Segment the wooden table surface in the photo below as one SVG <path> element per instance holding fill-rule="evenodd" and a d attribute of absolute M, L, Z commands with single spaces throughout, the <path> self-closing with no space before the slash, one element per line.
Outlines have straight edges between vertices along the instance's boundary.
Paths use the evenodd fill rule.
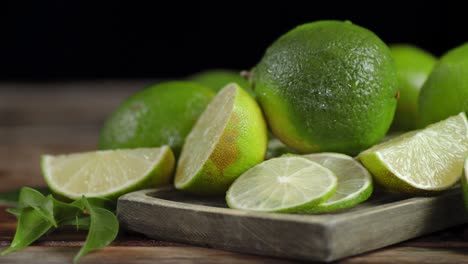
<path fill-rule="evenodd" d="M 95 149 L 99 130 L 103 121 L 124 98 L 148 84 L 152 80 L 116 81 L 41 83 L 0 83 L 0 191 L 6 191 L 25 186 L 43 186 L 44 182 L 40 173 L 39 160 L 41 154 L 57 154 Z M 108 247 L 90 254 L 82 259 L 81 263 L 293 263 L 292 261 L 254 256 L 149 239 L 137 234 L 121 233 L 117 240 Z M 468 224 L 456 227 L 365 254 L 341 260 L 337 263 L 468 263 Z M 71 229 L 50 234 L 26 249 L 0 257 L 0 263 L 69 263 L 84 241 L 85 234 Z M 0 206 L 0 250 L 8 246 L 14 234 L 16 223 L 15 218 L 4 212 L 4 207 Z"/>

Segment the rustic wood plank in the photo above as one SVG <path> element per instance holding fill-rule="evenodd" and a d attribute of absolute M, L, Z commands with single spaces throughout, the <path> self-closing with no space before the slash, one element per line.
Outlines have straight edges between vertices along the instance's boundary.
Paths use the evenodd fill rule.
<path fill-rule="evenodd" d="M 256 256 L 244 255 L 211 249 L 190 246 L 177 243 L 154 240 L 135 233 L 121 232 L 116 240 L 108 247 L 85 256 L 80 263 L 192 263 L 219 263 L 223 262 L 236 263 L 293 263 L 292 261 L 258 257 Z M 36 264 L 39 258 L 44 263 L 70 263 L 76 253 L 83 244 L 86 237 L 86 232 L 78 232 L 71 228 L 53 232 L 43 237 L 37 242 L 23 250 L 9 254 L 0 258 L 0 263 L 29 263 Z M 0 251 L 6 248 L 10 243 L 14 235 L 16 224 L 16 219 L 11 215 L 4 211 L 5 207 L 0 205 Z"/>
<path fill-rule="evenodd" d="M 344 264 L 369 264 L 380 263 L 399 264 L 403 263 L 410 264 L 460 264 L 468 263 L 468 257 L 467 248 L 452 248 L 448 249 L 444 248 L 432 248 L 410 247 L 391 247 L 385 249 L 343 260 L 337 263 Z"/>
<path fill-rule="evenodd" d="M 23 151 L 27 151 L 28 147 L 45 146 L 55 146 L 65 148 L 75 147 L 81 145 L 88 146 L 92 146 L 95 148 L 99 132 L 100 126 L 78 126 L 38 126 L 0 127 L 0 145 L 5 146 L 14 147 Z"/>
<path fill-rule="evenodd" d="M 223 199 L 216 200 L 187 195 L 171 188 L 165 188 L 142 190 L 119 197 L 117 215 L 124 228 L 145 234 L 153 238 L 200 245 L 246 253 L 311 261 L 331 261 L 383 247 L 468 221 L 468 213 L 465 213 L 464 206 L 459 189 L 434 197 L 420 197 L 416 198 L 398 197 L 392 194 L 381 194 L 352 209 L 331 214 L 315 215 L 274 214 L 228 209 Z M 164 218 L 157 221 L 152 221 L 162 214 Z"/>
<path fill-rule="evenodd" d="M 459 226 L 449 230 L 406 242 L 402 244 L 404 246 L 395 246 L 354 257 L 345 259 L 336 263 L 419 263 L 423 264 L 428 263 L 466 263 L 467 255 L 462 252 L 467 252 L 468 248 L 468 242 L 463 240 L 464 226 Z M 37 250 L 44 250 L 44 247 L 51 248 L 44 251 L 47 252 L 47 259 L 54 262 L 47 263 L 64 263 L 71 259 L 78 249 L 83 244 L 84 238 L 84 233 L 81 237 L 75 236 L 71 236 L 70 233 L 77 233 L 72 230 L 65 232 L 60 232 L 53 235 L 46 236 L 33 246 L 12 255 L 7 258 L 0 258 L 0 263 L 31 263 L 29 258 L 37 257 Z M 156 247 L 191 247 L 183 244 L 174 243 L 148 239 L 137 234 L 126 233 L 118 237 L 118 240 L 112 244 L 112 248 L 125 247 L 124 251 L 129 255 L 140 254 L 139 261 L 134 263 L 147 263 L 155 261 L 166 261 L 170 256 L 159 256 L 160 253 Z M 4 212 L 3 208 L 0 208 L 0 249 L 8 246 L 11 239 L 13 237 L 15 225 L 15 218 Z M 83 261 L 95 261 L 97 257 L 106 259 L 107 263 L 131 263 L 132 259 L 128 256 L 119 256 L 115 259 L 110 259 L 105 253 L 99 251 L 90 255 L 95 257 L 91 259 L 84 258 Z M 201 258 L 200 254 L 205 252 L 194 252 L 194 258 L 183 260 L 189 263 L 193 263 L 196 259 Z M 185 254 L 185 248 L 178 250 L 174 249 L 173 255 L 177 260 L 180 254 Z M 148 252 L 141 253 L 144 249 L 133 250 L 136 248 L 149 247 Z M 231 261 L 230 255 L 225 255 L 221 259 Z M 263 263 L 264 259 L 258 259 L 251 263 Z M 57 258 L 56 254 L 61 254 L 63 258 Z M 197 246 L 192 248 L 200 249 Z M 104 253 L 104 258 L 100 255 Z M 232 253 L 235 257 L 237 254 Z M 455 242 L 453 237 L 456 237 Z M 69 247 L 73 249 L 66 249 Z"/>
<path fill-rule="evenodd" d="M 48 129 L 25 128 L 23 129 L 8 129 L 0 130 L 0 181 L 4 183 L 0 185 L 0 192 L 15 189 L 24 186 L 45 186 L 40 167 L 40 157 L 44 154 L 58 154 L 92 150 L 96 149 L 97 135 L 98 128 L 85 129 L 75 128 L 56 129 L 52 128 Z"/>
<path fill-rule="evenodd" d="M 124 247 L 108 246 L 108 247 L 92 253 L 82 258 L 80 264 L 93 263 L 105 263 L 109 264 L 114 263 L 130 263 L 134 264 L 165 263 L 169 264 L 180 263 L 210 263 L 214 264 L 223 263 L 237 263 L 248 264 L 252 263 L 279 264 L 293 263 L 292 261 L 277 259 L 265 258 L 254 256 L 238 254 L 219 250 L 196 247 L 174 247 L 170 246 L 160 247 Z M 37 264 L 39 259 L 42 263 L 57 264 L 70 263 L 74 256 L 78 251 L 79 247 L 45 247 L 31 246 L 21 251 L 9 254 L 0 258 L 0 263 L 6 263 Z"/>
<path fill-rule="evenodd" d="M 188 246 L 183 248 L 179 247 L 167 246 L 148 247 L 146 246 L 135 246 L 122 248 L 122 246 L 110 246 L 84 257 L 80 263 L 198 263 L 298 263 L 290 260 L 266 258 L 248 255 L 237 254 L 219 250 Z M 419 264 L 459 264 L 468 263 L 468 256 L 466 252 L 466 248 L 443 249 L 439 249 L 412 247 L 391 247 L 385 249 L 338 261 L 337 264 L 356 264 L 360 263 L 375 264 L 382 264 L 386 263 L 393 264 L 410 263 Z M 54 247 L 31 246 L 19 252 L 12 253 L 0 258 L 0 263 L 14 263 L 37 264 L 37 259 L 48 260 L 41 263 L 69 263 L 79 249 L 79 245 L 63 247 L 59 244 Z M 4 248 L 0 246 L 0 251 Z"/>
<path fill-rule="evenodd" d="M 0 191 L 6 191 L 23 186 L 43 186 L 45 183 L 42 177 L 39 164 L 40 156 L 44 154 L 56 154 L 95 150 L 100 128 L 105 120 L 120 102 L 133 93 L 156 80 L 138 80 L 136 81 L 107 81 L 43 83 L 39 84 L 17 83 L 0 83 L 0 180 L 8 184 L 0 185 Z"/>
<path fill-rule="evenodd" d="M 102 124 L 103 120 L 110 114 L 121 101 L 136 91 L 155 81 L 153 80 L 146 80 L 142 81 L 112 81 L 78 82 L 46 83 L 32 85 L 25 83 L 6 83 L 0 84 L 0 127 L 7 126 L 54 126 L 59 125 L 63 126 L 90 125 L 98 126 Z"/>

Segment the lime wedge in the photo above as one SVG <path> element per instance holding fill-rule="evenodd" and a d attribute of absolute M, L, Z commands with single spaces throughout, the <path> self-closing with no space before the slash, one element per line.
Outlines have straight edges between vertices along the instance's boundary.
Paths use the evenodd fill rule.
<path fill-rule="evenodd" d="M 58 194 L 71 199 L 78 199 L 84 195 L 88 197 L 101 197 L 116 198 L 125 193 L 138 189 L 166 184 L 170 182 L 175 162 L 173 153 L 169 147 L 165 146 L 159 148 L 144 148 L 100 151 L 51 156 L 53 155 L 43 155 L 41 163 L 42 169 L 45 180 L 52 191 Z"/>
<path fill-rule="evenodd" d="M 458 181 L 462 172 L 464 161 L 468 154 L 468 124 L 465 112 L 431 125 L 422 130 L 412 131 L 375 146 L 361 153 L 359 157 L 366 168 L 375 176 L 375 180 L 389 190 L 418 194 L 423 194 L 448 189 Z"/>
<path fill-rule="evenodd" d="M 371 175 L 362 165 L 351 157 L 343 154 L 335 153 L 319 153 L 301 156 L 315 162 L 331 170 L 336 176 L 338 181 L 336 191 L 328 200 L 309 209 L 306 213 L 323 213 L 343 209 L 350 208 L 368 199 L 372 193 L 373 188 Z"/>
<path fill-rule="evenodd" d="M 248 93 L 235 83 L 231 83 L 221 90 L 209 104 L 186 139 L 177 167 L 175 179 L 175 187 L 180 190 L 201 195 L 225 195 L 226 191 L 233 181 L 248 169 L 263 161 L 267 146 L 267 128 L 261 110 L 256 102 Z"/>
<path fill-rule="evenodd" d="M 305 211 L 310 208 L 326 200 L 334 193 L 337 183 L 337 179 L 333 172 L 317 163 L 311 161 L 301 157 L 286 156 L 268 160 L 250 169 L 239 177 L 231 186 L 228 191 L 226 197 L 227 204 L 232 208 L 268 212 L 288 212 L 292 213 Z"/>

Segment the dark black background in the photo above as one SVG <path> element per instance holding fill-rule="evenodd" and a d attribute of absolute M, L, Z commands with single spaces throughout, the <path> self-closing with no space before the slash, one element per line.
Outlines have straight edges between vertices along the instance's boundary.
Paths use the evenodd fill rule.
<path fill-rule="evenodd" d="M 136 1 L 127 2 L 37 1 L 26 2 L 18 1 L 9 1 L 0 3 L 0 80 L 20 80 L 27 81 L 110 78 L 178 78 L 208 68 L 224 68 L 245 69 L 251 67 L 259 60 L 267 46 L 278 37 L 298 24 L 321 19 L 350 20 L 373 31 L 387 43 L 404 42 L 415 44 L 437 55 L 468 40 L 468 16 L 463 7 L 447 3 L 431 4 L 427 2 L 400 2 L 376 1 L 365 3 L 326 1 L 272 1 L 263 3 L 243 2 L 185 3 L 176 1 L 143 3 Z"/>

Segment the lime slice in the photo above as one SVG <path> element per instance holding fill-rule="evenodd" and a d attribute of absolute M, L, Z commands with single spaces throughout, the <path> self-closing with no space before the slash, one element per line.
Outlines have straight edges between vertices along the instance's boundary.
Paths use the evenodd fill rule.
<path fill-rule="evenodd" d="M 337 179 L 333 172 L 317 163 L 311 161 L 301 157 L 287 156 L 268 160 L 250 169 L 239 177 L 231 186 L 227 193 L 226 200 L 229 207 L 239 209 L 269 212 L 302 212 L 326 200 L 334 193 L 337 183 Z"/>
<path fill-rule="evenodd" d="M 468 210 L 468 157 L 465 161 L 463 175 L 461 179 L 462 186 L 464 198 L 465 204 L 466 209 Z"/>
<path fill-rule="evenodd" d="M 388 189 L 391 190 L 409 193 L 421 193 L 421 194 L 448 189 L 458 181 L 462 172 L 464 160 L 468 154 L 468 123 L 465 113 L 461 113 L 457 115 L 429 126 L 422 130 L 412 131 L 375 146 L 361 153 L 359 157 L 366 168 L 375 176 L 375 180 Z"/>
<path fill-rule="evenodd" d="M 341 209 L 350 208 L 368 199 L 372 193 L 373 188 L 371 175 L 362 165 L 351 157 L 343 154 L 333 153 L 319 153 L 301 156 L 315 162 L 331 170 L 336 176 L 338 181 L 335 193 L 326 201 L 308 210 L 307 213 L 322 213 L 329 212 Z"/>
<path fill-rule="evenodd" d="M 267 128 L 261 110 L 255 100 L 237 84 L 233 83 L 223 88 L 209 104 L 186 139 L 178 164 L 175 179 L 175 187 L 180 190 L 202 195 L 224 195 L 228 188 L 237 177 L 250 168 L 264 160 L 267 144 Z"/>
<path fill-rule="evenodd" d="M 174 155 L 169 147 L 165 146 L 159 148 L 144 148 L 100 151 L 51 156 L 53 155 L 43 155 L 41 164 L 44 177 L 51 190 L 58 194 L 71 199 L 78 199 L 84 195 L 88 197 L 101 197 L 116 198 L 120 195 L 137 189 L 166 184 L 170 182 L 172 173 L 174 168 Z"/>

